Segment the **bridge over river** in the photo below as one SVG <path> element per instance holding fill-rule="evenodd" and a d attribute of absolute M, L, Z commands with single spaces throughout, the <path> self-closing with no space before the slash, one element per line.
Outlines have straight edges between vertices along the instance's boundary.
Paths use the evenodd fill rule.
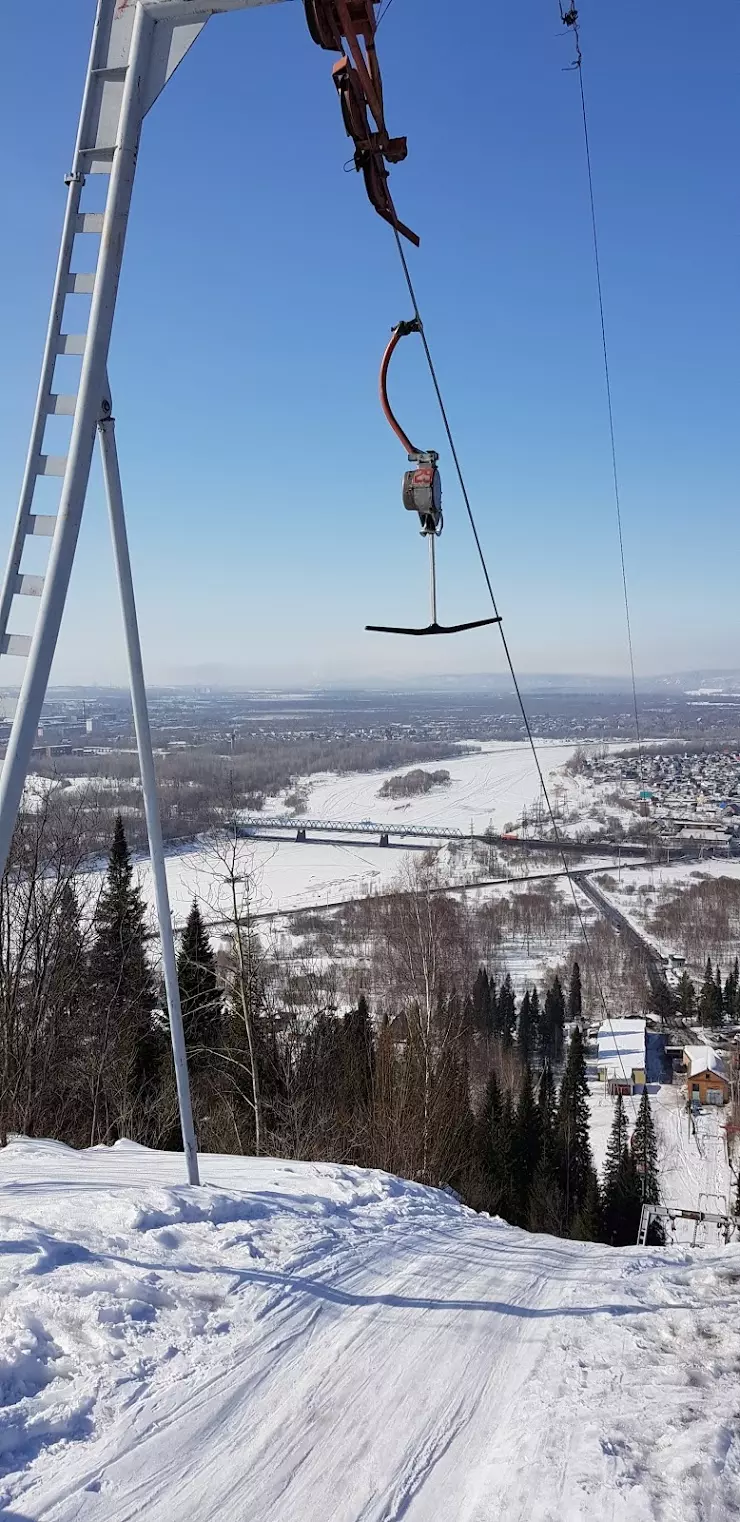
<path fill-rule="evenodd" d="M 288 815 L 253 814 L 242 818 L 239 832 L 245 836 L 293 837 L 296 841 L 333 844 L 340 842 L 352 843 L 359 837 L 384 848 L 395 844 L 473 840 L 481 843 L 528 851 L 583 854 L 596 852 L 624 859 L 645 857 L 646 842 L 619 842 L 597 839 L 585 842 L 572 840 L 562 835 L 559 840 L 549 837 L 525 837 L 519 834 L 466 831 L 458 827 L 428 823 L 385 823 L 368 820 L 335 820 Z"/>

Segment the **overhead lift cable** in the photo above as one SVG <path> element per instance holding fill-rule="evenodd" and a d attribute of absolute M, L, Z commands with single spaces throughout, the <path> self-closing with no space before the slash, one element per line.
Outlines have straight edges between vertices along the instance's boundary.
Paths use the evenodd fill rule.
<path fill-rule="evenodd" d="M 611 383 L 605 316 L 589 131 L 584 86 L 578 10 L 574 7 L 564 10 L 560 2 L 561 20 L 574 36 L 576 55 L 568 71 L 577 73 L 579 84 L 595 272 L 597 289 L 612 468 L 613 489 L 616 514 L 632 692 L 641 794 L 643 798 L 643 812 L 647 816 L 647 804 L 645 799 L 645 769 L 637 693 L 631 621 L 624 544 Z"/>
<path fill-rule="evenodd" d="M 557 843 L 586 950 L 596 985 L 604 1019 L 615 1039 L 615 1048 L 625 1081 L 630 1082 L 617 1041 L 605 993 L 597 971 L 585 920 L 545 780 L 531 725 L 500 614 L 455 441 L 423 322 L 407 259 L 398 231 L 394 228 L 394 236 L 407 287 L 414 311 L 414 321 L 421 338 L 428 366 L 480 564 L 496 622 L 498 626 L 505 657 L 555 839 Z"/>
<path fill-rule="evenodd" d="M 369 199 L 381 217 L 391 225 L 414 313 L 413 322 L 399 325 L 389 346 L 381 373 L 381 398 L 390 423 L 406 448 L 411 443 L 389 411 L 384 383 L 388 360 L 403 330 L 419 332 L 494 616 L 488 621 L 499 625 L 503 648 L 541 788 L 563 864 L 606 1022 L 613 1027 L 603 987 L 597 972 L 583 914 L 548 791 L 530 723 L 502 623 L 450 423 L 424 327 L 400 235 L 418 245 L 419 239 L 398 218 L 388 189 L 386 163 L 397 163 L 406 156 L 406 139 L 389 139 L 385 126 L 380 75 L 374 44 L 377 22 L 374 8 L 378 0 L 303 0 L 312 40 L 325 49 L 342 53 L 342 39 L 347 39 L 354 66 L 345 55 L 333 71 L 340 96 L 346 130 L 355 141 L 355 166 L 363 171 Z M 417 491 L 417 497 L 404 498 L 404 506 L 412 506 L 428 523 L 422 522 L 422 531 L 432 542 L 441 525 L 439 481 L 435 495 L 436 453 L 408 448 L 411 461 L 423 467 L 429 479 L 424 482 L 427 495 L 420 507 L 418 480 L 407 484 L 407 489 Z M 455 633 L 471 624 L 444 629 L 436 623 L 436 589 L 432 557 L 432 623 L 423 630 L 395 629 L 382 632 L 411 633 Z M 376 131 L 371 133 L 367 115 L 368 108 L 375 121 Z M 621 1054 L 616 1048 L 624 1077 L 628 1078 Z M 383 17 L 393 0 L 387 0 Z M 577 21 L 576 11 L 567 13 Z"/>

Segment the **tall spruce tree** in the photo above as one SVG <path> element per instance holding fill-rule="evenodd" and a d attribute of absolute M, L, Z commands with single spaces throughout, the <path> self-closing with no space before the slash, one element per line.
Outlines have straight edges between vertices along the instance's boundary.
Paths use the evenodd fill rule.
<path fill-rule="evenodd" d="M 537 1100 L 542 1140 L 552 1142 L 554 1137 L 557 1109 L 557 1098 L 552 1071 L 548 1064 L 544 1066 L 540 1079 Z"/>
<path fill-rule="evenodd" d="M 514 1116 L 511 1145 L 513 1223 L 524 1226 L 528 1225 L 530 1210 L 530 1196 L 537 1167 L 542 1151 L 542 1141 L 539 1110 L 535 1099 L 530 1070 L 525 1066 L 521 1088 Z"/>
<path fill-rule="evenodd" d="M 483 1105 L 476 1129 L 476 1147 L 478 1162 L 480 1208 L 492 1214 L 501 1214 L 506 1220 L 511 1220 L 513 1199 L 511 1168 L 513 1120 L 513 1110 L 510 1091 L 501 1091 L 495 1071 L 491 1070 L 487 1084 Z"/>
<path fill-rule="evenodd" d="M 660 1198 L 658 1171 L 658 1153 L 656 1136 L 647 1087 L 644 1086 L 632 1139 L 632 1154 L 635 1167 L 639 1180 L 642 1203 L 659 1204 Z M 662 1224 L 658 1219 L 651 1222 L 648 1240 L 651 1245 L 664 1245 L 664 1234 Z"/>
<path fill-rule="evenodd" d="M 473 985 L 472 996 L 473 1013 L 475 1025 L 482 1035 L 489 1036 L 493 1034 L 492 1021 L 491 998 L 491 990 L 487 970 L 481 966 L 478 971 Z"/>
<path fill-rule="evenodd" d="M 537 1102 L 540 1142 L 540 1154 L 530 1188 L 528 1227 L 532 1231 L 561 1236 L 564 1226 L 564 1202 L 560 1181 L 555 1136 L 556 1106 L 555 1088 L 551 1070 L 546 1065 L 540 1078 Z"/>
<path fill-rule="evenodd" d="M 674 1017 L 677 1007 L 677 997 L 675 992 L 669 985 L 665 977 L 661 974 L 651 971 L 649 975 L 649 985 L 648 1006 L 650 1010 L 660 1021 L 662 1025 L 670 1024 Z"/>
<path fill-rule="evenodd" d="M 535 1041 L 535 1033 L 532 1027 L 530 990 L 526 989 L 522 998 L 519 1009 L 517 1034 L 518 1038 L 517 1045 L 521 1061 L 528 1067 L 532 1060 Z"/>
<path fill-rule="evenodd" d="M 87 964 L 80 906 L 74 887 L 67 881 L 48 909 L 48 922 L 36 944 L 39 963 L 34 976 L 41 1007 L 39 1021 L 29 1022 L 29 1041 L 34 1032 L 26 1068 L 30 1094 L 26 1097 L 21 1089 L 18 1093 L 19 1106 L 26 1099 L 22 1116 L 24 1135 L 52 1134 L 76 1146 L 86 1146 L 89 1138 L 90 1121 L 84 1073 L 88 1034 L 84 1021 Z"/>
<path fill-rule="evenodd" d="M 375 1060 L 375 1045 L 373 1029 L 366 997 L 361 993 L 356 1008 L 343 1016 L 344 1072 L 344 1104 L 346 1112 L 355 1114 L 367 1108 L 371 1101 Z"/>
<path fill-rule="evenodd" d="M 478 1208 L 494 1213 L 498 1210 L 500 1191 L 498 1145 L 501 1116 L 501 1094 L 496 1071 L 492 1068 L 487 1081 L 482 1107 L 476 1123 L 475 1141 L 478 1164 L 478 1185 L 476 1197 Z"/>
<path fill-rule="evenodd" d="M 566 1231 L 570 1231 L 576 1217 L 583 1211 L 591 1186 L 591 1177 L 594 1171 L 589 1132 L 590 1113 L 588 1087 L 582 1037 L 580 1027 L 576 1026 L 571 1037 L 566 1065 L 559 1093 L 555 1127 L 561 1186 L 564 1195 Z"/>
<path fill-rule="evenodd" d="M 683 1019 L 689 1021 L 695 1021 L 697 1014 L 697 1004 L 695 987 L 688 973 L 684 971 L 679 982 L 678 993 L 679 1010 Z"/>
<path fill-rule="evenodd" d="M 723 994 L 723 1019 L 727 1021 L 734 1021 L 737 1007 L 737 985 L 734 966 L 730 971 L 724 985 Z"/>
<path fill-rule="evenodd" d="M 177 966 L 185 1039 L 191 1073 L 195 1074 L 213 1064 L 213 1052 L 219 1047 L 223 1029 L 223 1003 L 216 972 L 215 958 L 197 901 L 194 898 L 182 936 Z"/>
<path fill-rule="evenodd" d="M 722 994 L 721 977 L 717 967 L 717 978 L 712 967 L 711 958 L 707 957 L 704 980 L 699 994 L 698 1009 L 699 1019 L 702 1025 L 708 1028 L 715 1028 L 722 1023 Z"/>
<path fill-rule="evenodd" d="M 569 986 L 567 1014 L 568 1021 L 572 1023 L 580 1020 L 582 1016 L 582 988 L 579 962 L 574 960 L 572 968 Z"/>
<path fill-rule="evenodd" d="M 556 1065 L 562 1060 L 564 1044 L 565 1002 L 560 978 L 556 975 L 546 994 L 544 1008 L 540 1024 L 541 1037 L 540 1042 L 541 1054 L 544 1062 Z"/>
<path fill-rule="evenodd" d="M 603 1205 L 605 1240 L 613 1246 L 627 1245 L 636 1242 L 642 1203 L 640 1183 L 631 1149 L 628 1144 L 628 1123 L 621 1094 L 617 1094 L 611 1134 L 607 1149 L 604 1174 Z"/>
<path fill-rule="evenodd" d="M 141 890 L 135 882 L 121 814 L 116 817 L 105 882 L 94 913 L 94 935 L 90 958 L 89 983 L 99 1061 L 94 1100 L 92 1131 L 96 1140 L 120 1134 L 124 1129 L 140 1138 L 148 1135 L 159 1075 L 161 1044 L 153 1027 L 155 984 L 147 953 L 146 912 Z"/>
<path fill-rule="evenodd" d="M 498 1024 L 502 1041 L 507 1045 L 511 1045 L 516 1025 L 516 1001 L 510 974 L 507 973 L 501 985 L 498 1000 Z"/>
<path fill-rule="evenodd" d="M 539 993 L 536 984 L 532 990 L 530 998 L 530 1022 L 532 1037 L 532 1047 L 533 1053 L 541 1052 L 541 1023 L 542 1013 L 540 1007 Z"/>

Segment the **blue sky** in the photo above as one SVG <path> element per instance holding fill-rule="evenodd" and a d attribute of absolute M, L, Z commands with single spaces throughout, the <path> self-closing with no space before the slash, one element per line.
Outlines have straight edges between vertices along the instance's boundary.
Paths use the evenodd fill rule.
<path fill-rule="evenodd" d="M 312 46 L 298 2 L 212 19 L 145 124 L 110 363 L 147 673 L 152 681 L 238 675 L 243 681 L 316 681 L 503 669 L 496 631 L 433 641 L 396 641 L 364 633 L 364 622 L 427 621 L 425 549 L 399 499 L 404 456 L 377 407 L 377 367 L 391 324 L 410 313 L 392 236 L 368 205 L 360 179 L 342 170 L 350 154 L 330 76 L 333 57 Z M 398 212 L 423 238 L 411 265 L 515 661 L 521 671 L 623 672 L 626 649 L 578 89 L 555 0 L 506 5 L 480 0 L 395 0 L 378 36 L 390 130 L 408 135 L 409 157 L 391 176 Z M 737 180 L 740 18 L 736 0 L 717 0 L 708 23 L 688 1 L 583 0 L 581 20 L 637 667 L 641 673 L 740 664 L 737 600 L 740 379 Z M 6 553 L 25 455 L 94 7 L 93 0 L 36 0 L 5 17 L 0 131 L 6 162 L 0 292 L 5 358 L 0 388 L 0 528 Z M 126 672 L 98 472 L 94 474 L 54 676 L 63 681 L 119 680 Z M 409 338 L 397 358 L 392 394 L 411 435 L 440 450 L 447 513 L 439 569 L 442 618 L 485 617 L 486 598 L 419 345 Z"/>

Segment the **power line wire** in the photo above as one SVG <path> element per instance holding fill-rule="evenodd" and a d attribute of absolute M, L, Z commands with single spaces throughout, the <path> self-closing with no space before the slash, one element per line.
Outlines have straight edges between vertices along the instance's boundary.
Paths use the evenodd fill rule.
<path fill-rule="evenodd" d="M 386 0 L 386 4 L 384 6 L 377 19 L 375 30 L 376 33 L 381 23 L 387 14 L 394 0 Z"/>
<path fill-rule="evenodd" d="M 561 18 L 564 24 L 572 29 L 576 46 L 576 58 L 568 70 L 577 72 L 579 83 L 594 260 L 598 300 L 610 443 L 613 486 L 617 525 L 632 692 L 641 794 L 645 793 L 644 756 L 639 715 L 631 621 L 624 544 L 611 381 L 603 295 L 599 242 L 596 214 L 592 162 L 583 76 L 583 63 L 577 9 L 563 13 L 561 4 Z M 643 800 L 643 813 L 647 817 L 647 800 Z"/>

